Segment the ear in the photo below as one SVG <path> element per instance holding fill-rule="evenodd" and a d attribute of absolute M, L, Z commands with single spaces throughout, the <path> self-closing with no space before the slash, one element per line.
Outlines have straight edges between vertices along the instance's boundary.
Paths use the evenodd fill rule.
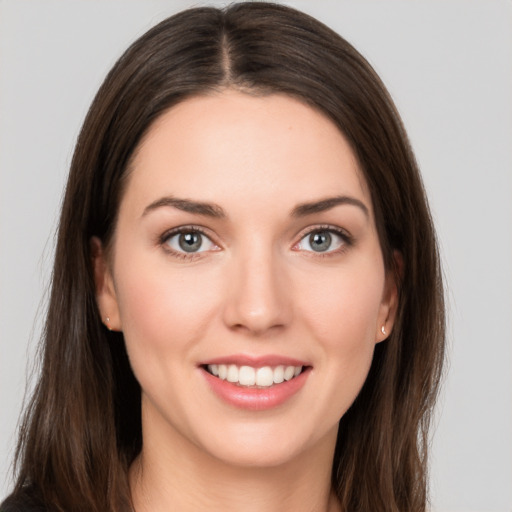
<path fill-rule="evenodd" d="M 106 253 L 101 241 L 98 237 L 91 237 L 90 244 L 96 292 L 96 300 L 102 321 L 109 330 L 118 331 L 122 330 L 117 299 L 111 270 Z"/>
<path fill-rule="evenodd" d="M 386 271 L 385 284 L 377 322 L 375 339 L 377 343 L 386 340 L 391 334 L 394 324 L 398 308 L 399 284 L 400 279 L 403 273 L 403 257 L 399 251 L 394 251 L 393 255 L 394 265 Z"/>

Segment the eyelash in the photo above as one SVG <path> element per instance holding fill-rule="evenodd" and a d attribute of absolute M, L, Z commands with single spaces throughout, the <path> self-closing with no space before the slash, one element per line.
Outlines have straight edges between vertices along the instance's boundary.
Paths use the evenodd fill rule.
<path fill-rule="evenodd" d="M 322 258 L 335 256 L 345 252 L 348 248 L 354 244 L 354 240 L 352 236 L 340 228 L 329 225 L 321 225 L 309 228 L 300 234 L 299 241 L 292 247 L 297 247 L 305 238 L 315 233 L 325 233 L 323 232 L 333 233 L 341 238 L 344 241 L 340 248 L 323 252 L 311 251 L 302 251 L 310 257 L 320 257 Z M 198 258 L 202 257 L 202 253 L 207 251 L 195 252 L 190 253 L 177 251 L 171 248 L 168 243 L 170 239 L 174 236 L 186 233 L 198 233 L 208 239 L 212 244 L 217 245 L 206 232 L 202 227 L 193 225 L 189 225 L 171 229 L 162 234 L 159 238 L 159 244 L 163 247 L 166 252 L 170 253 L 174 257 L 184 260 L 192 261 Z"/>
<path fill-rule="evenodd" d="M 210 240 L 212 244 L 217 245 L 201 226 L 189 225 L 187 226 L 183 226 L 169 230 L 160 236 L 159 240 L 159 244 L 163 247 L 166 252 L 179 259 L 191 261 L 201 257 L 203 252 L 189 252 L 191 253 L 177 251 L 171 248 L 168 243 L 170 239 L 174 236 L 186 233 L 198 233 Z"/>
<path fill-rule="evenodd" d="M 338 227 L 330 225 L 321 225 L 309 228 L 300 234 L 299 241 L 293 246 L 295 247 L 307 237 L 315 233 L 325 233 L 323 232 L 333 233 L 342 239 L 343 243 L 338 249 L 330 250 L 324 252 L 308 251 L 304 251 L 308 257 L 323 258 L 333 257 L 343 253 L 354 244 L 355 240 L 351 235 L 344 230 Z"/>

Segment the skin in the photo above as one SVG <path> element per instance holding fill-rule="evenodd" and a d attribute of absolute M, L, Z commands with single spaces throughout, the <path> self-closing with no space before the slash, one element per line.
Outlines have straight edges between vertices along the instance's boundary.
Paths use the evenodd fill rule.
<path fill-rule="evenodd" d="M 136 512 L 168 510 L 331 511 L 339 508 L 330 488 L 332 461 L 339 421 L 354 400 L 366 379 L 376 344 L 386 338 L 392 329 L 397 299 L 396 285 L 385 269 L 376 229 L 370 194 L 351 148 L 334 124 L 323 115 L 296 100 L 282 95 L 257 97 L 231 90 L 187 100 L 170 109 L 153 124 L 134 156 L 111 248 L 107 255 L 98 239 L 92 239 L 99 310 L 111 329 L 123 331 L 130 360 L 142 390 L 143 450 L 129 473 Z M 207 385 L 200 363 L 234 354 L 261 356 L 271 354 L 304 360 L 311 367 L 304 386 L 285 403 L 264 411 L 246 411 L 223 401 Z M 179 252 L 178 235 L 165 239 L 169 229 L 199 225 L 207 237 L 198 253 Z M 171 205 L 154 204 L 166 196 L 216 204 L 226 214 L 223 218 L 185 211 Z M 298 216 L 291 214 L 297 206 L 340 196 L 349 197 L 353 202 L 333 205 L 326 210 Z M 322 253 L 312 249 L 309 233 L 333 228 L 331 247 Z"/>

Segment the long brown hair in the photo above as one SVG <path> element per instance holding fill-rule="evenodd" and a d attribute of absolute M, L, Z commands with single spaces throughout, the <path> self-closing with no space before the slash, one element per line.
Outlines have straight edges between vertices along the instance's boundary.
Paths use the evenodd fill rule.
<path fill-rule="evenodd" d="M 346 137 L 356 155 L 371 192 L 385 265 L 395 272 L 399 285 L 399 309 L 392 335 L 377 346 L 367 382 L 348 412 L 341 419 L 331 482 L 344 511 L 425 511 L 427 502 L 427 464 L 428 428 L 442 370 L 445 327 L 442 281 L 436 239 L 420 175 L 399 116 L 383 84 L 365 59 L 345 40 L 315 19 L 285 6 L 261 2 L 243 2 L 223 9 L 199 8 L 184 11 L 161 22 L 133 44 L 113 67 L 94 99 L 77 142 L 62 209 L 47 319 L 42 338 L 42 373 L 23 420 L 17 451 L 17 481 L 13 496 L 32 495 L 52 510 L 97 512 L 130 510 L 127 470 L 141 449 L 140 390 L 131 370 L 121 334 L 107 331 L 103 326 L 96 305 L 89 239 L 97 235 L 106 245 L 111 239 L 130 157 L 150 125 L 166 110 L 188 97 L 229 87 L 259 95 L 282 93 L 299 99 L 329 117 Z M 396 252 L 401 253 L 401 269 L 396 268 Z"/>

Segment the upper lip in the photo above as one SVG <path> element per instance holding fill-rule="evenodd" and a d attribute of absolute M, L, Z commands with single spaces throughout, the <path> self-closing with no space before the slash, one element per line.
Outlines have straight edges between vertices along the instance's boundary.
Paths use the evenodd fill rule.
<path fill-rule="evenodd" d="M 311 366 L 305 361 L 282 355 L 272 354 L 257 356 L 242 354 L 232 354 L 234 355 L 221 356 L 206 360 L 200 363 L 200 366 L 203 366 L 215 364 L 233 364 L 239 366 L 248 366 L 256 368 L 267 366 L 274 367 L 282 365 L 285 366 Z"/>

